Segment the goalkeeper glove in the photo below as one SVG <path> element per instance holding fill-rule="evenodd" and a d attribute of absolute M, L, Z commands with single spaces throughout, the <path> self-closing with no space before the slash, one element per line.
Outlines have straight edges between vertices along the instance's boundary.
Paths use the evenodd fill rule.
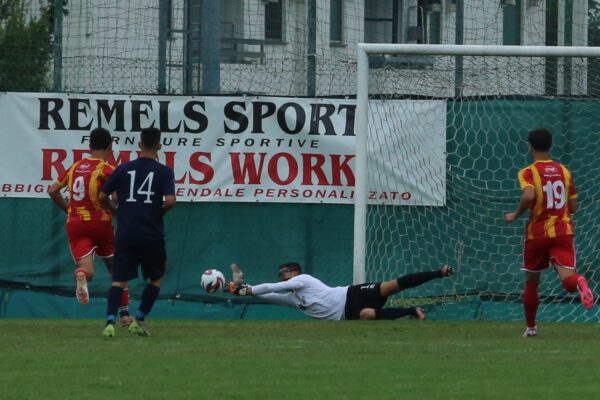
<path fill-rule="evenodd" d="M 239 296 L 245 296 L 248 294 L 247 291 L 248 285 L 244 283 L 237 285 L 233 282 L 229 282 L 227 286 L 229 292 L 232 294 Z"/>

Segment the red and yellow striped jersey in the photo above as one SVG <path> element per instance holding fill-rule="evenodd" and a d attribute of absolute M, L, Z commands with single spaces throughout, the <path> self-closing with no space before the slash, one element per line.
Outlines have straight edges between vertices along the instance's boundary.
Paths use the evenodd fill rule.
<path fill-rule="evenodd" d="M 522 191 L 527 187 L 532 187 L 535 192 L 535 200 L 532 206 L 529 220 L 526 227 L 526 239 L 552 238 L 559 236 L 574 234 L 572 217 L 568 205 L 568 200 L 577 197 L 576 191 L 571 173 L 563 164 L 550 160 L 540 160 L 519 171 L 518 178 Z"/>
<path fill-rule="evenodd" d="M 75 163 L 62 174 L 57 180 L 57 184 L 63 187 L 67 186 L 70 194 L 68 216 L 67 221 L 112 221 L 111 213 L 99 204 L 98 197 L 99 193 L 104 183 L 114 170 L 114 167 L 100 159 L 90 158 L 86 158 Z"/>

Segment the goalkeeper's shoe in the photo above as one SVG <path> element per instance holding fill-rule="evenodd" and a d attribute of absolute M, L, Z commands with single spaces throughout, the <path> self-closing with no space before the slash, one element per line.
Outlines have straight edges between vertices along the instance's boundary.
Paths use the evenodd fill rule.
<path fill-rule="evenodd" d="M 527 327 L 525 331 L 522 336 L 525 337 L 533 337 L 537 336 L 538 332 L 537 326 L 533 326 L 535 327 Z"/>
<path fill-rule="evenodd" d="M 150 336 L 150 332 L 145 328 L 144 323 L 145 322 L 134 319 L 130 324 L 128 329 L 130 333 L 140 336 Z"/>
<path fill-rule="evenodd" d="M 577 281 L 577 287 L 580 294 L 581 302 L 583 306 L 586 310 L 592 308 L 594 301 L 594 297 L 592 292 L 589 287 L 586 279 L 584 276 L 580 276 Z"/>
<path fill-rule="evenodd" d="M 454 272 L 453 268 L 447 265 L 443 265 L 440 269 L 440 275 L 443 277 L 447 277 L 451 276 Z"/>
<path fill-rule="evenodd" d="M 77 286 L 76 291 L 76 297 L 79 303 L 80 304 L 84 305 L 89 303 L 89 295 L 86 276 L 83 272 L 76 273 L 76 282 Z"/>
<path fill-rule="evenodd" d="M 115 331 L 114 324 L 112 323 L 107 323 L 102 333 L 103 336 L 106 337 L 114 337 L 115 335 Z"/>
<path fill-rule="evenodd" d="M 237 286 L 243 284 L 244 282 L 244 274 L 243 272 L 237 264 L 233 263 L 232 263 L 230 267 L 232 272 L 233 279 L 233 283 Z"/>

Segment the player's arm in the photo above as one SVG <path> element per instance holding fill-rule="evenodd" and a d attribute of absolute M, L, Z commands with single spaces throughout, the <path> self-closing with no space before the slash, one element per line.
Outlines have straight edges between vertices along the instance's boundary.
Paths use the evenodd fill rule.
<path fill-rule="evenodd" d="M 574 213 L 578 210 L 578 205 L 577 192 L 574 184 L 572 175 L 568 171 L 568 177 L 567 177 L 569 184 L 568 186 L 569 188 L 568 198 L 567 205 L 569 209 L 570 213 Z"/>
<path fill-rule="evenodd" d="M 166 195 L 162 206 L 162 215 L 164 215 L 174 207 L 176 202 L 176 196 L 174 195 Z"/>
<path fill-rule="evenodd" d="M 522 193 L 517 208 L 514 212 L 506 213 L 504 217 L 505 222 L 509 224 L 516 220 L 526 211 L 532 206 L 535 200 L 535 193 L 533 176 L 530 166 L 519 171 L 518 178 L 519 183 Z"/>
<path fill-rule="evenodd" d="M 174 207 L 176 202 L 175 189 L 175 180 L 173 171 L 170 168 L 166 168 L 167 173 L 166 177 L 163 181 L 163 185 L 162 187 L 164 195 L 164 200 L 162 206 L 162 215 L 164 215 L 168 212 Z"/>
<path fill-rule="evenodd" d="M 510 224 L 516 220 L 526 211 L 531 208 L 535 200 L 535 192 L 533 187 L 528 186 L 523 189 L 517 209 L 513 212 L 505 214 L 504 218 L 506 223 Z"/>
<path fill-rule="evenodd" d="M 568 204 L 569 211 L 572 213 L 574 213 L 577 211 L 578 207 L 578 202 L 577 197 L 575 197 L 569 199 L 567 204 Z"/>
<path fill-rule="evenodd" d="M 286 281 L 275 283 L 265 283 L 253 286 L 248 285 L 244 284 L 236 287 L 232 292 L 233 294 L 242 295 L 248 295 L 259 296 L 270 293 L 275 293 L 285 291 L 290 291 L 297 290 L 303 287 L 304 283 L 300 279 L 291 279 Z"/>
<path fill-rule="evenodd" d="M 102 190 L 101 189 L 98 196 L 98 200 L 103 207 L 109 210 L 112 214 L 116 214 L 117 210 L 117 207 L 115 203 L 111 200 L 110 196 Z"/>
<path fill-rule="evenodd" d="M 116 215 L 118 206 L 118 200 L 116 191 L 117 185 L 118 180 L 121 175 L 122 171 L 122 166 L 120 166 L 115 169 L 107 166 L 106 175 L 106 181 L 99 192 L 98 196 L 98 200 L 102 206 L 111 212 L 111 214 Z"/>
<path fill-rule="evenodd" d="M 48 194 L 53 201 L 57 204 L 60 209 L 66 213 L 68 212 L 69 206 L 68 204 L 62 195 L 61 190 L 64 187 L 57 182 L 55 182 L 48 190 Z"/>

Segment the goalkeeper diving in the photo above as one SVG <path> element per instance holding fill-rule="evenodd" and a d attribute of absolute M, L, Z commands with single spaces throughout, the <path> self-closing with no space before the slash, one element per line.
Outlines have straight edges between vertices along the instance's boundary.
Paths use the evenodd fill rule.
<path fill-rule="evenodd" d="M 237 265 L 231 265 L 234 280 L 228 283 L 228 291 L 234 295 L 243 296 L 254 296 L 271 303 L 296 308 L 315 319 L 341 320 L 392 320 L 407 316 L 422 320 L 426 318 L 425 314 L 420 307 L 385 307 L 388 297 L 396 294 L 401 291 L 421 285 L 433 279 L 449 277 L 453 272 L 452 268 L 445 264 L 438 270 L 420 272 L 408 274 L 392 280 L 375 283 L 364 283 L 359 285 L 330 287 L 311 275 L 303 273 L 301 265 L 293 261 L 279 266 L 279 283 L 264 283 L 252 286 L 245 283 L 243 273 Z"/>

